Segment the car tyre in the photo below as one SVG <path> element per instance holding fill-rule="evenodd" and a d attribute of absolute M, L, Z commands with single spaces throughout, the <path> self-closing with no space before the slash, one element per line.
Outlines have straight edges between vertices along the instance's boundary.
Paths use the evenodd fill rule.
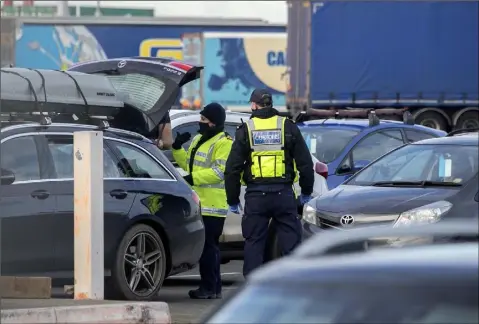
<path fill-rule="evenodd" d="M 148 301 L 153 299 L 157 296 L 165 278 L 166 272 L 166 255 L 164 245 L 160 236 L 152 227 L 144 224 L 139 224 L 130 228 L 124 235 L 117 249 L 113 267 L 111 277 L 106 280 L 106 292 L 107 298 L 116 299 L 123 299 L 135 301 Z"/>

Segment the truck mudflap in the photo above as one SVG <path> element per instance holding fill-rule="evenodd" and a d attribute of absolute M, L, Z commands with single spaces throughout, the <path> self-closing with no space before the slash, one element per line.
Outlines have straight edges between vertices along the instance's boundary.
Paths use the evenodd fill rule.
<path fill-rule="evenodd" d="M 115 118 L 111 125 L 115 127 L 134 131 L 148 137 L 156 137 L 156 128 L 171 108 L 179 94 L 182 86 L 199 78 L 203 67 L 189 64 L 171 59 L 147 57 L 127 57 L 82 63 L 74 66 L 68 70 L 92 74 L 98 74 L 105 75 L 111 82 L 113 86 L 123 98 L 125 106 Z"/>

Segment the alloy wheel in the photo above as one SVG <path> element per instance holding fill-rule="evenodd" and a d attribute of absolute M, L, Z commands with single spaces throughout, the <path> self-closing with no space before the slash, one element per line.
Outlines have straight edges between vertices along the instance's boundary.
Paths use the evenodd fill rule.
<path fill-rule="evenodd" d="M 148 296 L 157 288 L 161 281 L 162 267 L 161 258 L 163 258 L 162 251 L 160 244 L 151 234 L 142 232 L 135 235 L 128 244 L 124 256 L 124 267 L 125 279 L 132 293 L 138 296 Z"/>

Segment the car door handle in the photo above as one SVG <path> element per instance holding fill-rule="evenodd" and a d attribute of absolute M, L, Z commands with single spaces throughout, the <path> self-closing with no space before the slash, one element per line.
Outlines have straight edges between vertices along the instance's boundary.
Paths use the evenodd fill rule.
<path fill-rule="evenodd" d="M 119 189 L 115 189 L 115 190 L 110 191 L 110 196 L 119 199 L 124 199 L 126 198 L 128 194 L 127 191 Z"/>
<path fill-rule="evenodd" d="M 31 193 L 31 196 L 34 198 L 42 200 L 47 199 L 50 195 L 50 193 L 48 191 L 44 190 L 36 190 Z"/>

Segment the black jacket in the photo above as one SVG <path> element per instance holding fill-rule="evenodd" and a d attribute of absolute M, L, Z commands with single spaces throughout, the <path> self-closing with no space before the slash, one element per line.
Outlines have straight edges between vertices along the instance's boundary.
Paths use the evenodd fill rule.
<path fill-rule="evenodd" d="M 303 195 L 309 195 L 312 193 L 314 184 L 314 174 L 312 158 L 310 153 L 299 129 L 295 123 L 288 119 L 285 123 L 285 142 L 286 164 L 286 179 L 268 179 L 254 180 L 254 184 L 263 184 L 268 185 L 285 183 L 283 184 L 293 185 L 295 175 L 293 161 L 295 161 L 297 169 L 299 172 L 299 183 Z M 248 186 L 253 184 L 250 167 L 251 163 L 251 148 L 249 143 L 247 126 L 244 124 L 237 129 L 231 152 L 226 163 L 225 174 L 225 187 L 228 205 L 237 205 L 240 201 L 239 199 L 241 186 L 241 172 L 244 172 L 243 179 Z M 251 117 L 266 119 L 278 115 L 278 110 L 271 108 L 263 108 L 252 113 Z"/>

